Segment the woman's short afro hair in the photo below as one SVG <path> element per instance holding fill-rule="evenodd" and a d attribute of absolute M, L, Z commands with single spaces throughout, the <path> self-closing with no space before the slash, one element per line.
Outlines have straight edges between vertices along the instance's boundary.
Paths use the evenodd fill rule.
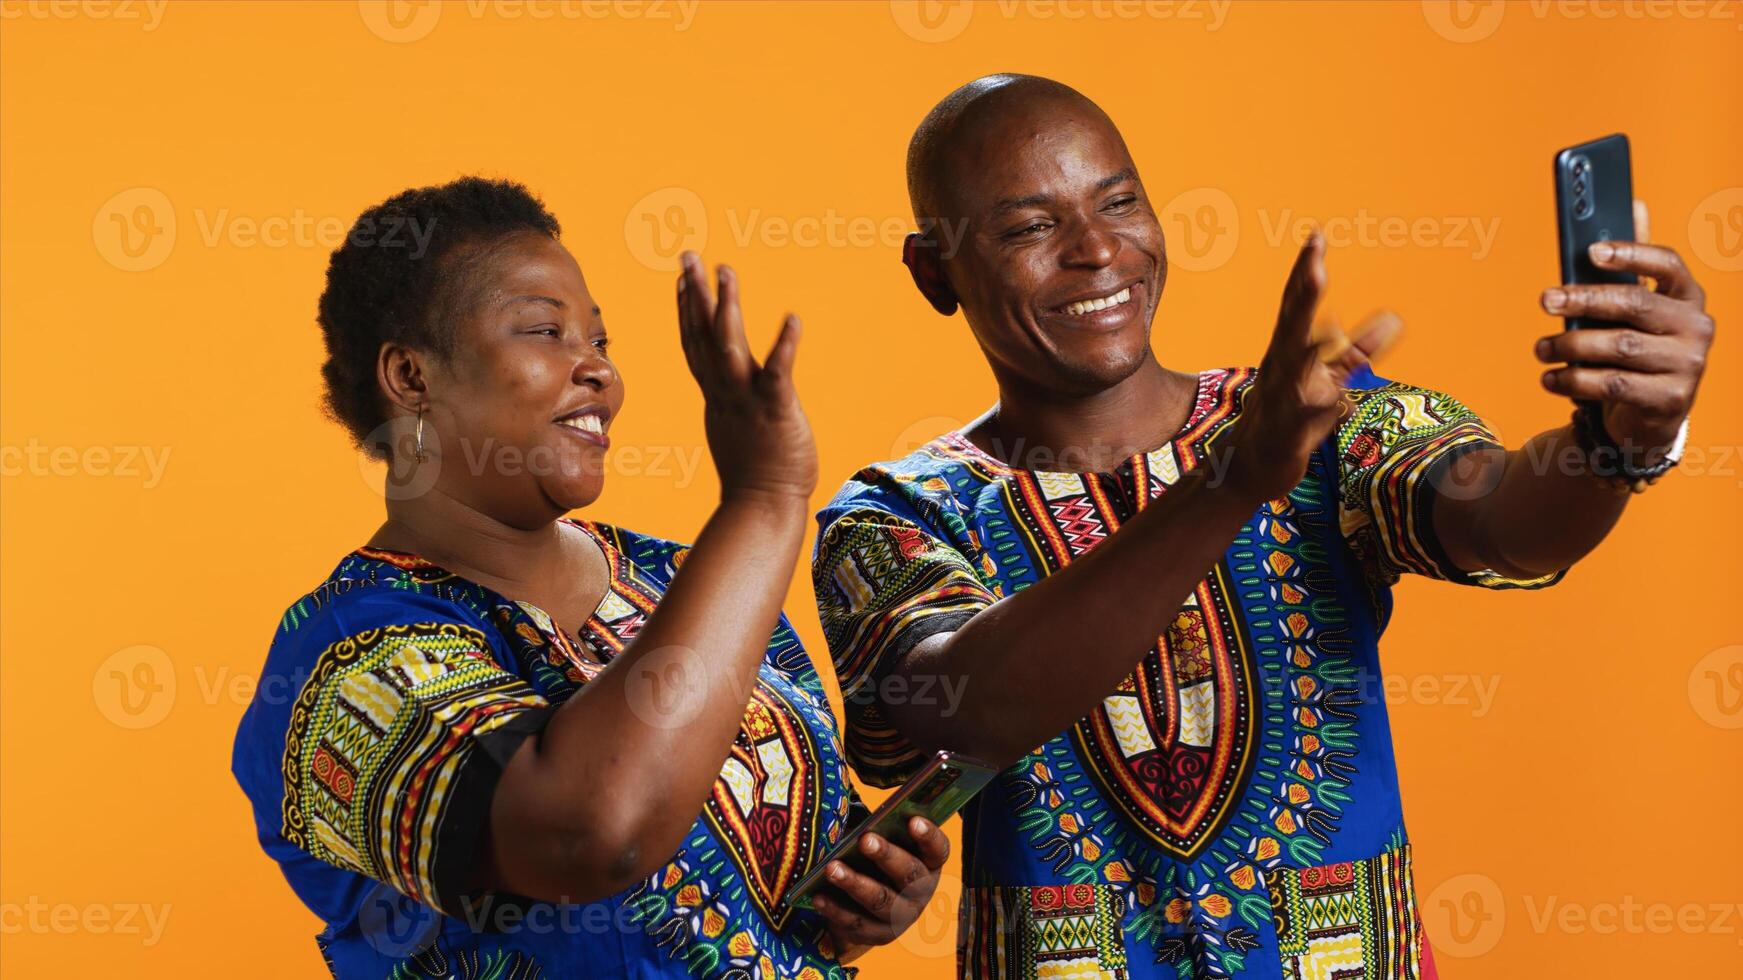
<path fill-rule="evenodd" d="M 459 300 L 457 265 L 492 243 L 515 234 L 530 232 L 558 238 L 561 226 L 538 198 L 517 182 L 465 177 L 446 184 L 406 190 L 360 214 L 343 243 L 331 255 L 318 315 L 327 353 L 322 369 L 326 414 L 346 428 L 359 447 L 379 458 L 387 458 L 387 442 L 374 435 L 388 418 L 375 373 L 381 345 L 392 342 L 446 356 L 452 352 L 455 338 L 449 309 Z"/>

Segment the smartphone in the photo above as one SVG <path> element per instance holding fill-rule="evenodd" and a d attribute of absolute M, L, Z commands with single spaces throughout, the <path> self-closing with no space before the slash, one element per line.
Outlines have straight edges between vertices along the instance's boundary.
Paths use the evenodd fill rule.
<path fill-rule="evenodd" d="M 1555 181 L 1560 250 L 1561 281 L 1566 284 L 1636 283 L 1638 277 L 1632 273 L 1600 269 L 1591 262 L 1587 248 L 1595 242 L 1607 240 L 1634 241 L 1635 237 L 1629 140 L 1619 133 L 1560 150 L 1555 157 Z M 1615 324 L 1583 317 L 1567 317 L 1564 325 L 1569 329 L 1611 326 Z"/>
<path fill-rule="evenodd" d="M 870 831 L 905 849 L 914 850 L 915 844 L 908 829 L 908 821 L 915 816 L 922 816 L 936 825 L 941 825 L 971 800 L 998 772 L 978 760 L 947 751 L 939 751 L 873 813 L 837 842 L 811 870 L 790 888 L 784 900 L 791 907 L 812 908 L 812 894 L 829 883 L 824 873 L 831 862 L 840 860 L 855 869 L 869 874 L 873 873 L 873 864 L 859 851 L 859 839 Z"/>

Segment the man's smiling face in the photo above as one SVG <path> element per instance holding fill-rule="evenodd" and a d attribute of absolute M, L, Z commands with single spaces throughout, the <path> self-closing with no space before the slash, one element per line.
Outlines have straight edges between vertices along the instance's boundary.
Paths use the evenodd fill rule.
<path fill-rule="evenodd" d="M 967 233 L 959 253 L 945 259 L 947 276 L 982 347 L 1002 381 L 1017 382 L 1066 397 L 1093 394 L 1123 382 L 1149 358 L 1149 328 L 1167 274 L 1162 230 L 1121 136 L 1104 114 L 1080 95 L 1018 83 L 985 95 L 955 123 L 937 151 L 933 201 L 943 214 L 967 220 Z"/>

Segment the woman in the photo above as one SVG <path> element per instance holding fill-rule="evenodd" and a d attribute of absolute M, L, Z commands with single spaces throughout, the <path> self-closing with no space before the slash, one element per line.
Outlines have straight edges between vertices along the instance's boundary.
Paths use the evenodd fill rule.
<path fill-rule="evenodd" d="M 873 877 L 834 862 L 817 913 L 783 904 L 784 893 L 858 818 L 835 727 L 815 671 L 779 608 L 805 530 L 816 452 L 790 378 L 800 327 L 790 316 L 764 364 L 747 352 L 733 272 L 719 269 L 717 302 L 694 255 L 685 254 L 677 289 L 682 349 L 706 400 L 706 434 L 720 477 L 722 499 L 691 548 L 565 514 L 598 498 L 610 426 L 624 400 L 600 314 L 552 216 L 520 185 L 471 178 L 403 193 L 364 214 L 331 260 L 319 314 L 329 357 L 323 369 L 329 411 L 366 449 L 391 462 L 385 523 L 285 614 L 236 741 L 233 771 L 252 801 L 260 840 L 304 902 L 329 925 L 317 939 L 335 976 L 835 977 L 863 946 L 891 941 L 929 899 L 949 847 L 935 826 L 915 821 L 916 854 L 867 835 Z M 386 228 L 423 229 L 418 251 L 396 247 Z"/>

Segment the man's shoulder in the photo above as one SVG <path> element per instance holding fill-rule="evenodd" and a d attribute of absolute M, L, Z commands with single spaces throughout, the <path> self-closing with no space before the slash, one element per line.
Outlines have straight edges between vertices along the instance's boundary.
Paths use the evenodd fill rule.
<path fill-rule="evenodd" d="M 962 452 L 955 444 L 955 433 L 949 433 L 930 440 L 903 456 L 867 464 L 853 473 L 837 492 L 826 509 L 893 501 L 911 501 L 918 498 L 949 496 L 962 475 L 964 460 Z"/>

